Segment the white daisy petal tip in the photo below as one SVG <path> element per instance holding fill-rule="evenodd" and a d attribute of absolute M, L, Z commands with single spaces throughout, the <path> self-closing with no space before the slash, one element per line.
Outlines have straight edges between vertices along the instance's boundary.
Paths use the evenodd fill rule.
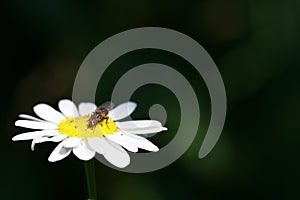
<path fill-rule="evenodd" d="M 136 109 L 137 105 L 138 104 L 132 101 L 128 101 L 127 103 L 129 107 L 133 109 L 134 111 Z"/>
<path fill-rule="evenodd" d="M 40 119 L 26 114 L 19 114 L 18 117 L 25 119 L 27 119 L 37 121 L 44 121 Z"/>
<path fill-rule="evenodd" d="M 73 101 L 72 101 L 68 99 L 63 99 L 59 101 L 58 105 L 61 112 L 67 117 L 69 116 L 74 117 L 78 117 L 79 115 L 78 109 L 77 108 Z"/>
<path fill-rule="evenodd" d="M 98 107 L 93 103 L 87 102 L 83 102 L 79 104 L 78 108 L 79 110 L 79 114 L 82 115 L 86 115 L 90 114 L 95 111 L 95 109 Z"/>
<path fill-rule="evenodd" d="M 88 147 L 86 141 L 82 142 L 82 145 L 80 145 L 75 148 L 73 148 L 73 152 L 75 156 L 76 156 L 81 160 L 86 161 L 90 160 L 94 157 L 96 152 Z"/>
<path fill-rule="evenodd" d="M 17 138 L 20 136 L 17 135 L 13 137 L 12 140 L 13 141 L 20 141 L 22 139 Z"/>
<path fill-rule="evenodd" d="M 50 106 L 46 104 L 42 103 L 43 104 L 39 104 L 33 107 L 34 112 L 41 118 L 47 121 L 52 122 L 56 124 L 57 124 L 66 118 L 65 117 L 62 113 L 61 113 L 56 110 Z"/>
<path fill-rule="evenodd" d="M 111 156 L 115 156 L 113 155 L 108 155 L 110 154 L 106 155 L 106 153 L 104 156 L 107 161 L 113 165 L 119 168 L 124 168 L 128 166 L 129 166 L 130 162 L 130 156 L 126 153 L 127 155 L 124 154 L 122 158 L 119 159 L 121 160 L 117 160 Z"/>
<path fill-rule="evenodd" d="M 118 165 L 114 165 L 119 168 L 123 168 L 127 167 L 130 163 L 130 160 L 129 162 L 120 164 Z"/>
<path fill-rule="evenodd" d="M 112 118 L 112 119 L 116 121 L 117 120 L 123 119 L 129 116 L 133 113 L 137 106 L 137 104 L 133 102 L 129 101 L 124 103 L 123 103 L 117 106 L 110 111 L 109 110 L 108 116 Z"/>
<path fill-rule="evenodd" d="M 28 138 L 28 139 L 22 135 L 25 135 L 23 134 L 19 134 L 15 136 L 12 138 L 12 141 L 18 141 L 29 140 L 33 138 Z"/>
<path fill-rule="evenodd" d="M 15 122 L 15 126 L 26 128 L 35 129 L 56 129 L 57 127 L 57 125 L 51 122 L 41 121 L 24 120 L 18 120 L 16 121 Z"/>
<path fill-rule="evenodd" d="M 153 150 L 152 148 L 152 152 L 158 152 L 159 150 L 159 148 L 158 147 L 154 145 Z"/>
<path fill-rule="evenodd" d="M 168 129 L 169 128 L 163 127 L 162 126 L 162 131 L 167 131 Z"/>
<path fill-rule="evenodd" d="M 91 160 L 94 156 L 95 155 L 90 155 L 86 156 L 88 155 L 81 152 L 77 152 L 76 155 L 73 150 L 73 154 L 74 153 L 76 157 L 83 161 L 87 161 Z"/>
<path fill-rule="evenodd" d="M 31 143 L 31 151 L 34 151 L 35 146 L 36 142 L 36 139 L 33 139 Z"/>
<path fill-rule="evenodd" d="M 65 148 L 64 146 L 64 142 L 66 141 L 62 141 L 61 143 L 57 145 L 57 146 L 52 152 L 48 158 L 48 161 L 51 162 L 55 162 L 63 159 L 69 155 L 71 153 L 72 149 L 68 148 Z"/>

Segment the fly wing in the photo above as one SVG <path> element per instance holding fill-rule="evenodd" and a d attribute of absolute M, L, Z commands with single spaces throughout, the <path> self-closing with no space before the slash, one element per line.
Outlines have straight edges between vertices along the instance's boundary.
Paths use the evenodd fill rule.
<path fill-rule="evenodd" d="M 100 108 L 104 108 L 108 110 L 108 111 L 112 109 L 114 106 L 114 104 L 110 101 L 106 101 L 108 102 L 105 102 L 98 107 Z"/>

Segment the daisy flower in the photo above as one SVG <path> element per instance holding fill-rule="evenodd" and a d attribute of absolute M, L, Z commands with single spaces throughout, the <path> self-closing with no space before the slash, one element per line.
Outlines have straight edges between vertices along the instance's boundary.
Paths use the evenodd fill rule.
<path fill-rule="evenodd" d="M 48 105 L 44 104 L 39 104 L 33 107 L 34 112 L 39 118 L 24 114 L 20 114 L 19 117 L 24 119 L 17 120 L 14 125 L 35 130 L 17 135 L 12 138 L 13 141 L 26 140 L 32 140 L 31 149 L 34 150 L 35 144 L 49 141 L 52 142 L 60 142 L 47 159 L 51 162 L 59 161 L 66 157 L 72 152 L 81 160 L 90 160 L 98 153 L 103 155 L 107 161 L 120 168 L 126 167 L 130 162 L 130 158 L 125 149 L 132 152 L 138 152 L 138 148 L 154 152 L 159 151 L 158 147 L 145 138 L 139 135 L 155 133 L 166 130 L 159 121 L 151 120 L 136 120 L 119 122 L 117 121 L 127 117 L 135 110 L 136 104 L 132 102 L 127 102 L 120 105 L 109 111 L 107 119 L 102 120 L 92 127 L 88 126 L 89 119 L 97 107 L 95 104 L 86 102 L 79 104 L 78 109 L 72 101 L 65 99 L 59 101 L 58 105 L 60 112 Z"/>

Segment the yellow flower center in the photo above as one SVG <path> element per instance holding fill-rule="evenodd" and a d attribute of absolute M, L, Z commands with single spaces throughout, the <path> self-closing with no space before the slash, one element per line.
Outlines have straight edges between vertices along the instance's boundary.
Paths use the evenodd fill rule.
<path fill-rule="evenodd" d="M 65 120 L 61 121 L 61 122 L 58 126 L 58 131 L 68 136 L 69 137 L 75 137 L 75 136 L 86 140 L 87 138 L 96 137 L 103 137 L 104 135 L 111 134 L 119 130 L 116 124 L 111 118 L 102 120 L 93 128 L 88 128 L 88 123 L 90 116 L 91 115 L 86 115 L 84 116 L 80 116 L 75 118 L 71 117 L 69 117 Z"/>

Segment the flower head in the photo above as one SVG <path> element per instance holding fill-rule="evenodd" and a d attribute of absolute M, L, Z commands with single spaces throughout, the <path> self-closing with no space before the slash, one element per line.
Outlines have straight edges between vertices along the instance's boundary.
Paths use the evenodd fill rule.
<path fill-rule="evenodd" d="M 139 148 L 154 152 L 160 149 L 148 140 L 140 135 L 159 132 L 167 129 L 162 126 L 160 122 L 153 120 L 138 120 L 119 122 L 117 121 L 127 117 L 135 110 L 136 104 L 132 102 L 126 102 L 109 111 L 108 118 L 98 121 L 95 127 L 89 127 L 89 120 L 97 107 L 94 103 L 80 103 L 77 110 L 76 104 L 69 100 L 65 99 L 59 101 L 58 105 L 61 112 L 57 111 L 49 105 L 41 104 L 34 106 L 33 110 L 39 118 L 24 114 L 18 116 L 23 119 L 15 121 L 15 125 L 26 128 L 35 129 L 35 131 L 28 132 L 17 135 L 12 138 L 13 141 L 24 140 L 32 140 L 31 149 L 34 150 L 35 144 L 49 141 L 54 142 L 60 142 L 50 155 L 48 159 L 51 163 L 62 159 L 66 157 L 72 152 L 81 160 L 89 160 L 93 158 L 96 152 L 103 155 L 109 162 L 118 167 L 122 168 L 127 166 L 130 162 L 130 158 L 128 154 L 123 148 L 133 152 L 137 152 Z"/>

